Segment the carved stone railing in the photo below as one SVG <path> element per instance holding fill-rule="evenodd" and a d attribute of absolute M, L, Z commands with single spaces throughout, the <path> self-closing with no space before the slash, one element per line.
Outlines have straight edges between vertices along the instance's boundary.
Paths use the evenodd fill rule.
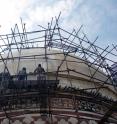
<path fill-rule="evenodd" d="M 4 107 L 6 111 L 7 110 L 24 109 L 36 108 L 39 108 L 41 113 L 49 113 L 51 110 L 51 112 L 55 109 L 67 109 L 71 111 L 73 110 L 77 112 L 81 110 L 82 111 L 87 111 L 102 114 L 106 111 L 107 111 L 113 101 L 109 100 L 106 101 L 99 97 L 100 98 L 96 97 L 96 99 L 93 94 L 91 95 L 90 93 L 90 96 L 85 93 L 80 92 L 80 90 L 76 91 L 74 90 L 73 92 L 73 89 L 68 91 L 67 92 L 62 89 L 61 89 L 60 85 L 58 88 L 59 81 L 57 80 L 29 80 L 25 81 L 14 81 L 9 83 L 12 83 L 8 85 L 8 87 L 1 90 L 2 91 L 0 95 L 0 107 L 1 111 Z"/>

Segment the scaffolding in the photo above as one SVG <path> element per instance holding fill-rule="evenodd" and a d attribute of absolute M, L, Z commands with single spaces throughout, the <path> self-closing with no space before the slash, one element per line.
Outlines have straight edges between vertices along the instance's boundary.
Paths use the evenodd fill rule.
<path fill-rule="evenodd" d="M 62 89 L 58 86 L 59 82 L 59 78 L 61 70 L 60 69 L 63 63 L 66 62 L 66 70 L 62 70 L 62 72 L 67 72 L 67 76 L 70 76 L 70 73 L 73 72 L 82 76 L 85 76 L 89 78 L 89 81 L 96 82 L 94 81 L 101 82 L 99 87 L 97 87 L 94 82 L 95 88 L 77 89 L 73 88 L 70 80 L 70 87 L 65 87 L 62 91 L 70 92 L 73 93 L 72 98 L 75 104 L 76 97 L 75 92 L 85 93 L 89 93 L 86 91 L 91 91 L 93 95 L 93 99 L 98 97 L 100 89 L 104 88 L 107 84 L 113 87 L 117 92 L 117 83 L 113 79 L 115 72 L 111 73 L 111 66 L 116 62 L 117 58 L 117 45 L 107 46 L 105 49 L 95 44 L 98 38 L 98 36 L 92 43 L 88 38 L 86 34 L 82 32 L 82 26 L 77 30 L 73 29 L 71 32 L 64 29 L 59 26 L 59 22 L 60 14 L 58 17 L 52 18 L 51 22 L 45 27 L 38 25 L 40 30 L 33 31 L 29 31 L 31 32 L 26 31 L 26 24 L 21 21 L 22 30 L 21 33 L 17 24 L 15 25 L 14 29 L 11 29 L 12 34 L 0 35 L 0 43 L 1 41 L 0 50 L 0 62 L 3 62 L 4 66 L 4 71 L 0 79 L 3 80 L 2 78 L 4 77 L 7 71 L 7 80 L 8 81 L 4 80 L 4 84 L 8 82 L 15 84 L 10 87 L 5 85 L 5 90 L 2 91 L 0 96 L 1 98 L 1 109 L 5 112 L 6 118 L 12 119 L 7 115 L 7 110 L 12 109 L 17 106 L 21 105 L 20 107 L 24 105 L 25 101 L 28 105 L 28 99 L 31 99 L 30 102 L 40 103 L 40 113 L 52 114 L 51 109 L 49 105 L 49 98 L 56 94 L 56 89 Z M 20 61 L 24 59 L 26 60 L 38 58 L 39 57 L 44 58 L 46 61 L 47 70 L 46 71 L 46 75 L 53 74 L 56 76 L 55 80 L 47 80 L 41 81 L 41 83 L 36 83 L 39 81 L 33 81 L 29 80 L 23 81 L 17 81 L 17 76 L 19 71 Z M 84 63 L 88 65 L 89 73 L 90 71 L 90 76 L 76 70 L 70 69 L 68 65 L 68 61 L 67 58 L 68 56 L 77 60 L 81 60 Z M 55 72 L 48 72 L 48 66 L 49 60 L 52 60 L 52 58 L 48 58 L 48 55 L 57 55 L 59 54 L 64 55 L 64 59 L 60 60 L 60 64 Z M 22 50 L 29 49 L 33 50 L 34 49 L 41 49 L 41 48 L 45 49 L 45 53 L 40 55 L 37 54 L 33 55 L 24 55 L 20 56 L 22 51 Z M 7 62 L 9 61 L 18 60 L 17 73 L 12 76 L 10 73 Z M 113 108 L 117 110 L 117 106 L 116 101 L 105 114 L 103 118 L 101 119 L 99 123 L 103 123 L 106 122 L 113 112 Z M 107 77 L 105 81 L 95 77 L 95 74 L 98 72 Z M 61 51 L 61 53 L 49 53 L 46 51 L 52 49 L 57 49 Z M 19 54 L 19 56 L 14 56 L 12 52 L 17 51 Z M 95 70 L 92 74 L 91 69 Z M 33 94 L 35 94 L 35 99 L 33 98 Z M 6 57 L 2 57 L 5 53 Z M 12 90 L 8 93 L 8 89 Z M 100 101 L 104 102 L 104 100 L 100 99 Z M 26 76 L 31 75 L 30 73 Z M 10 79 L 11 76 L 13 80 Z M 78 110 L 74 107 L 76 111 Z M 92 91 L 95 90 L 95 93 Z M 80 36 L 81 33 L 83 34 Z M 70 54 L 75 54 L 73 55 Z"/>

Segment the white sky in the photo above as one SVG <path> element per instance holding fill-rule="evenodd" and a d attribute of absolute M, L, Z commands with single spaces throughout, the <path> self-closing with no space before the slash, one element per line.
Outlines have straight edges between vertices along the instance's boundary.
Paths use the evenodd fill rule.
<path fill-rule="evenodd" d="M 59 15 L 60 11 L 62 12 L 61 18 L 60 21 L 64 28 L 70 29 L 75 28 L 77 29 L 81 25 L 83 24 L 84 26 L 85 33 L 87 33 L 88 37 L 93 41 L 97 35 L 99 35 L 99 39 L 98 44 L 104 45 L 107 44 L 117 43 L 116 31 L 117 27 L 117 1 L 115 0 L 111 1 L 103 0 L 96 0 L 98 1 L 92 0 L 0 0 L 0 34 L 9 33 L 10 33 L 11 27 L 13 27 L 16 23 L 20 24 L 20 18 L 22 18 L 25 23 L 28 30 L 34 29 L 38 24 L 43 25 L 47 24 L 51 19 L 51 18 Z"/>
<path fill-rule="evenodd" d="M 0 3 L 0 17 L 1 17 L 0 21 L 1 29 L 0 28 L 0 33 L 7 33 L 9 32 L 11 27 L 13 27 L 16 23 L 20 23 L 20 18 L 22 18 L 25 23 L 26 21 L 27 27 L 30 29 L 34 25 L 43 24 L 41 25 L 48 23 L 52 17 L 58 16 L 61 10 L 62 12 L 62 16 L 63 16 L 67 17 L 65 16 L 69 15 L 70 11 L 71 10 L 75 0 L 62 0 L 55 2 L 52 6 L 51 4 L 49 5 L 49 1 L 50 3 L 52 1 L 50 0 L 47 2 L 46 0 L 1 0 Z M 48 3 L 48 4 L 47 6 L 46 3 Z"/>

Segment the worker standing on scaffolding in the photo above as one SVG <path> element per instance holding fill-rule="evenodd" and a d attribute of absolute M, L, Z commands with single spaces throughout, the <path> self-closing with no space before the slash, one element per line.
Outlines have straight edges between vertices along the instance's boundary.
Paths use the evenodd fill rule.
<path fill-rule="evenodd" d="M 2 71 L 0 74 L 0 92 L 4 92 L 5 89 L 9 87 L 8 86 L 10 78 L 10 74 L 6 66 L 3 73 Z"/>
<path fill-rule="evenodd" d="M 47 109 L 46 111 L 47 107 L 47 96 L 48 88 L 47 90 L 46 80 L 45 82 L 46 78 L 45 71 L 43 67 L 40 65 L 42 64 L 38 64 L 38 67 L 34 70 L 34 74 L 38 75 L 37 76 L 37 80 L 38 84 L 37 87 L 38 85 L 40 96 L 39 94 L 40 104 L 40 111 L 41 115 L 43 115 L 47 113 Z"/>
<path fill-rule="evenodd" d="M 20 72 L 19 70 L 18 79 L 19 80 L 27 80 L 27 75 L 26 68 L 24 66 Z"/>
<path fill-rule="evenodd" d="M 42 68 L 41 64 L 38 64 L 38 67 L 34 70 L 34 74 L 37 74 L 37 80 L 45 80 L 46 79 L 45 75 L 45 71 L 43 67 Z"/>

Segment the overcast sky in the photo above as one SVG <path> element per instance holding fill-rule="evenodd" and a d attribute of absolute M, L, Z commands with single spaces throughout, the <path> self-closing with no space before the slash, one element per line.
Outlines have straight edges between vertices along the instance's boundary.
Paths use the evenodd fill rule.
<path fill-rule="evenodd" d="M 88 35 L 89 39 L 93 41 L 97 35 L 99 36 L 98 43 L 98 44 L 102 45 L 113 44 L 111 43 L 117 44 L 117 0 L 0 0 L 0 34 L 9 33 L 12 26 L 13 27 L 16 23 L 20 23 L 20 19 L 21 17 L 26 24 L 28 30 L 34 29 L 32 28 L 34 27 L 38 27 L 37 25 L 39 24 L 44 25 L 48 23 L 51 19 L 53 17 L 58 16 L 58 15 L 60 11 L 62 12 L 61 17 L 61 25 L 65 28 L 71 30 L 72 28 L 76 28 L 76 29 L 82 25 L 83 23 L 83 28 L 84 32 Z"/>

